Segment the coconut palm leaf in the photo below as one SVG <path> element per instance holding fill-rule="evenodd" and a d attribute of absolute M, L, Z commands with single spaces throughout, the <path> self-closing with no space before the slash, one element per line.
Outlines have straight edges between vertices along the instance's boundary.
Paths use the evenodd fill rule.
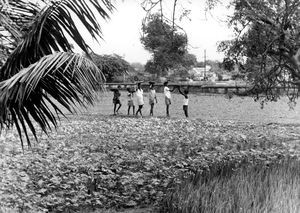
<path fill-rule="evenodd" d="M 94 7 L 100 16 L 104 19 L 108 19 L 108 14 L 113 8 L 109 0 L 104 0 L 100 1 L 94 0 L 90 0 L 86 1 L 80 0 L 75 1 L 71 0 L 60 0 L 52 1 L 41 8 L 24 0 L 9 0 L 9 6 L 1 11 L 0 22 L 1 26 L 15 38 L 16 32 L 22 32 L 22 37 L 16 47 L 0 70 L 0 80 L 5 80 L 17 73 L 23 68 L 37 61 L 44 56 L 57 51 L 72 51 L 72 46 L 69 42 L 70 38 L 86 53 L 90 52 L 90 48 L 86 43 L 74 21 L 74 16 L 79 20 L 95 40 L 101 38 L 101 29 L 97 20 L 90 7 Z"/>
<path fill-rule="evenodd" d="M 51 127 L 57 127 L 57 117 L 64 112 L 60 109 L 63 107 L 72 113 L 75 111 L 74 104 L 78 103 L 83 106 L 87 104 L 92 103 L 94 99 L 93 92 L 97 89 L 98 83 L 103 81 L 103 76 L 101 72 L 93 62 L 81 55 L 72 53 L 58 52 L 44 57 L 37 62 L 22 70 L 9 79 L 0 83 L 0 124 L 1 128 L 15 124 L 20 136 L 24 133 L 27 139 L 28 145 L 30 145 L 30 141 L 28 135 L 29 129 L 36 138 L 35 122 L 39 125 L 43 131 L 47 133 L 47 129 L 51 129 Z"/>
<path fill-rule="evenodd" d="M 99 16 L 106 20 L 113 7 L 109 0 L 40 0 L 38 5 L 31 0 L 9 0 L 0 6 L 0 35 L 1 53 L 0 74 L 0 128 L 10 127 L 14 124 L 20 136 L 23 147 L 22 134 L 26 136 L 28 145 L 30 146 L 29 131 L 36 137 L 36 127 L 37 123 L 46 134 L 52 128 L 57 126 L 57 120 L 62 113 L 61 107 L 71 112 L 75 111 L 76 104 L 84 106 L 93 102 L 93 92 L 104 78 L 94 63 L 90 60 L 72 52 L 72 46 L 69 41 L 74 42 L 89 56 L 90 49 L 82 36 L 77 23 L 75 24 L 74 19 L 78 20 L 95 39 L 101 38 L 101 29 L 97 20 Z"/>

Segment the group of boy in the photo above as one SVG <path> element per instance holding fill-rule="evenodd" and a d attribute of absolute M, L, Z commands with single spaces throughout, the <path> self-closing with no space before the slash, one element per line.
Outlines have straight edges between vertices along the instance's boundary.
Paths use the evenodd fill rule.
<path fill-rule="evenodd" d="M 137 89 L 135 90 L 130 89 L 132 88 L 127 88 L 128 108 L 128 116 L 130 113 L 131 107 L 133 111 L 133 115 L 138 115 L 143 116 L 142 114 L 142 110 L 144 103 L 143 90 L 141 87 L 141 82 L 137 83 Z M 179 93 L 184 96 L 183 103 L 183 110 L 186 117 L 188 117 L 188 101 L 189 103 L 188 92 L 189 94 L 188 88 L 182 91 L 181 90 L 179 86 L 174 86 L 172 90 L 168 87 L 168 82 L 164 82 L 164 91 L 166 110 L 166 116 L 170 117 L 169 108 L 171 104 L 171 92 L 172 92 L 176 89 L 178 89 Z M 156 95 L 156 92 L 154 88 L 154 82 L 149 82 L 149 96 L 148 94 L 150 109 L 150 116 L 153 116 L 153 112 L 155 103 L 158 103 Z M 121 86 L 118 86 L 118 89 L 111 90 L 114 92 L 113 100 L 114 108 L 114 115 L 117 115 L 119 110 L 120 109 L 122 105 L 120 99 L 121 94 L 119 90 Z M 134 92 L 135 94 L 138 106 L 138 109 L 135 113 L 134 96 Z"/>

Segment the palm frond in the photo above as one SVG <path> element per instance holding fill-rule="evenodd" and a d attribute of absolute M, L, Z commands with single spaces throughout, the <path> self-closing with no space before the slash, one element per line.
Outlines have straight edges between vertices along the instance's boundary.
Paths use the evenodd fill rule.
<path fill-rule="evenodd" d="M 26 136 L 28 145 L 30 146 L 30 141 L 28 135 L 30 130 L 36 138 L 36 123 L 40 126 L 43 131 L 47 133 L 53 127 L 57 127 L 57 120 L 60 114 L 64 115 L 61 109 L 63 107 L 72 113 L 76 111 L 75 103 L 84 106 L 88 104 L 92 104 L 94 100 L 93 92 L 97 89 L 98 84 L 103 81 L 103 76 L 101 72 L 94 63 L 85 57 L 78 54 L 62 52 L 58 52 L 44 57 L 37 62 L 22 70 L 9 79 L 0 83 L 0 126 L 2 130 L 6 126 L 10 127 L 14 123 L 21 138 L 22 147 L 23 146 L 22 133 Z"/>
<path fill-rule="evenodd" d="M 103 19 L 107 19 L 109 16 L 109 12 L 113 10 L 113 7 L 109 0 L 75 0 L 55 0 L 48 4 L 43 4 L 44 6 L 40 8 L 33 4 L 29 4 L 28 1 L 22 0 L 9 0 L 10 8 L 0 12 L 11 20 L 13 28 L 8 27 L 9 23 L 5 22 L 6 26 L 6 29 L 16 29 L 19 25 L 19 29 L 22 33 L 22 39 L 7 60 L 0 70 L 0 81 L 5 80 L 11 77 L 22 69 L 37 61 L 43 57 L 57 51 L 72 51 L 72 47 L 69 42 L 67 36 L 71 37 L 74 42 L 88 55 L 90 48 L 83 38 L 74 21 L 75 16 L 79 20 L 91 35 L 95 39 L 101 38 L 101 29 L 96 17 L 93 13 L 91 7 L 94 8 Z M 20 18 L 18 18 L 18 14 L 21 14 Z"/>

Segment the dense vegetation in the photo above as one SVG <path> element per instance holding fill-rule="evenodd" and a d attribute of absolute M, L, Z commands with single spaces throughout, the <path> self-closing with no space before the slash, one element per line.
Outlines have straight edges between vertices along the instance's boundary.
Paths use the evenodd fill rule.
<path fill-rule="evenodd" d="M 279 86 L 284 88 L 288 97 L 293 101 L 298 97 L 298 93 L 300 74 L 300 27 L 299 23 L 300 13 L 300 2 L 297 0 L 279 0 L 275 1 L 271 0 L 263 0 L 259 1 L 253 0 L 233 0 L 230 5 L 234 12 L 233 16 L 228 21 L 229 25 L 231 26 L 235 34 L 235 38 L 233 40 L 221 42 L 219 48 L 226 53 L 227 58 L 240 65 L 240 69 L 246 75 L 248 80 L 252 83 L 253 87 L 249 90 L 247 94 L 254 94 L 258 97 L 271 101 L 275 101 L 279 98 L 280 94 L 276 92 L 275 88 Z"/>
<path fill-rule="evenodd" d="M 160 206 L 168 195 L 186 179 L 229 163 L 237 166 L 246 164 L 253 165 L 258 163 L 267 165 L 274 161 L 282 159 L 286 156 L 296 156 L 300 153 L 296 143 L 289 142 L 298 137 L 294 133 L 299 132 L 299 126 L 271 125 L 257 125 L 228 122 L 219 122 L 195 120 L 150 118 L 141 119 L 122 117 L 107 117 L 91 115 L 82 116 L 78 115 L 63 121 L 57 133 L 53 133 L 49 139 L 46 135 L 40 135 L 41 141 L 23 154 L 16 140 L 16 133 L 9 133 L 7 139 L 1 143 L 1 165 L 0 199 L 1 207 L 4 212 L 12 209 L 25 211 L 65 211 L 95 208 L 124 208 L 153 205 Z"/>
<path fill-rule="evenodd" d="M 299 160 L 284 160 L 286 161 L 273 163 L 266 162 L 255 165 L 244 165 L 240 168 L 236 168 L 234 164 L 225 165 L 226 163 L 214 170 L 209 172 L 200 174 L 181 185 L 166 198 L 163 206 L 164 212 L 206 213 L 215 212 L 271 212 L 276 213 L 287 212 L 291 212 L 295 213 L 300 211 L 299 197 L 300 185 L 300 165 Z"/>

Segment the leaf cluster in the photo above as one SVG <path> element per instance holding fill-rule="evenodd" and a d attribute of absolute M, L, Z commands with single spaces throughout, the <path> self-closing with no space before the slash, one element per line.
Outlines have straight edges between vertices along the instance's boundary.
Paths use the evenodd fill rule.
<path fill-rule="evenodd" d="M 87 55 L 90 48 L 85 41 L 74 20 L 78 19 L 94 39 L 101 39 L 101 29 L 95 14 L 100 15 L 103 19 L 107 19 L 109 12 L 113 10 L 111 2 L 107 0 L 98 1 L 94 0 L 84 1 L 62 0 L 42 0 L 38 1 L 10 0 L 4 2 L 0 7 L 0 66 L 0 129 L 15 125 L 22 141 L 22 133 L 26 136 L 29 146 L 28 131 L 31 131 L 36 137 L 35 121 L 46 133 L 52 126 L 57 127 L 58 114 L 62 114 L 61 106 L 74 113 L 75 104 L 84 105 L 93 101 L 93 92 L 96 88 L 95 85 L 104 80 L 101 71 L 90 60 L 72 52 L 71 40 L 77 44 Z"/>
<path fill-rule="evenodd" d="M 161 18 L 160 14 L 154 14 L 148 18 L 147 22 L 143 23 L 142 29 L 143 33 L 141 41 L 145 48 L 152 53 L 152 60 L 148 61 L 149 65 L 146 65 L 146 71 L 148 66 L 153 68 L 149 71 L 154 70 L 162 74 L 175 65 L 182 62 L 187 51 L 186 49 L 188 41 L 186 34 L 184 34 L 178 31 L 177 27 L 170 25 L 166 20 Z"/>
<path fill-rule="evenodd" d="M 298 0 L 288 1 L 280 0 L 276 1 L 266 0 L 262 1 L 246 0 L 235 0 L 232 4 L 234 11 L 234 15 L 230 18 L 229 23 L 236 35 L 235 40 L 221 42 L 219 49 L 225 52 L 228 59 L 241 63 L 245 66 L 243 71 L 248 74 L 248 80 L 252 83 L 253 87 L 248 94 L 260 94 L 264 96 L 266 100 L 277 100 L 280 94 L 276 94 L 276 87 L 283 87 L 289 95 L 291 89 L 298 85 L 300 69 L 296 62 L 294 57 L 300 48 L 300 27 L 299 23 L 300 15 L 300 4 Z M 289 98 L 295 99 L 298 95 L 297 93 Z"/>
<path fill-rule="evenodd" d="M 129 70 L 133 69 L 129 63 L 120 56 L 116 54 L 110 55 L 98 55 L 94 53 L 90 55 L 93 61 L 102 72 L 103 73 L 105 77 L 107 82 L 112 82 L 114 78 L 115 77 L 124 74 L 128 73 Z"/>

